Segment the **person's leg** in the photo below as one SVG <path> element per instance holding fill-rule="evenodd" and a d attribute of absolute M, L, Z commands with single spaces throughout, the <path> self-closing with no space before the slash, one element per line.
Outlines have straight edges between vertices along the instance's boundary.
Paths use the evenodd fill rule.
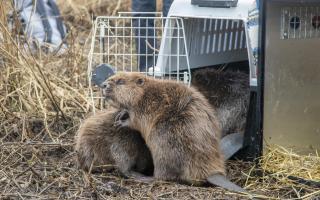
<path fill-rule="evenodd" d="M 170 7 L 173 1 L 174 0 L 163 0 L 163 10 L 162 10 L 163 12 L 163 16 L 166 17 L 168 13 Z"/>
<path fill-rule="evenodd" d="M 132 15 L 135 17 L 141 17 L 141 19 L 133 19 L 133 24 L 135 31 L 135 35 L 137 36 L 136 41 L 136 49 L 138 56 L 138 66 L 140 71 L 143 72 L 147 71 L 147 68 L 154 65 L 153 49 L 149 47 L 156 47 L 156 43 L 154 25 L 154 19 L 147 19 L 143 18 L 144 17 L 154 17 L 154 14 L 146 14 L 136 13 Z M 156 0 L 132 0 L 132 12 L 156 12 Z"/>
<path fill-rule="evenodd" d="M 132 12 L 155 12 L 156 10 L 156 0 L 132 0 Z"/>

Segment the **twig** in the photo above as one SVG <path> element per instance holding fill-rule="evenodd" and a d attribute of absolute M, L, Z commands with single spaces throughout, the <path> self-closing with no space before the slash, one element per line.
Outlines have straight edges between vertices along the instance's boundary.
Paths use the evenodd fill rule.
<path fill-rule="evenodd" d="M 49 188 L 54 184 L 58 182 L 56 179 L 55 181 L 54 181 L 48 185 L 38 194 L 39 196 Z"/>
<path fill-rule="evenodd" d="M 22 146 L 20 145 L 27 146 L 58 146 L 62 147 L 67 146 L 72 146 L 75 144 L 73 143 L 39 143 L 41 142 L 37 143 L 32 143 L 16 142 L 8 142 L 1 144 L 0 147 L 5 146 Z"/>

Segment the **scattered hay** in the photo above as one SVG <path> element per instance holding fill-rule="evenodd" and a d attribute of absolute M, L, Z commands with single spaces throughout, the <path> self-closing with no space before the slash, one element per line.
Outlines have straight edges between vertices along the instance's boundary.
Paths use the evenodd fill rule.
<path fill-rule="evenodd" d="M 24 36 L 17 37 L 17 29 L 9 32 L 7 21 L 6 10 L 10 9 L 9 1 L 0 1 L 0 149 L 0 199 L 145 199 L 246 199 L 246 196 L 236 195 L 219 188 L 207 187 L 195 187 L 163 182 L 157 182 L 150 184 L 141 183 L 121 178 L 117 172 L 88 175 L 77 169 L 74 164 L 73 139 L 76 131 L 81 121 L 90 110 L 88 99 L 87 69 L 88 37 L 94 16 L 112 14 L 118 10 L 128 10 L 131 3 L 127 0 L 123 1 L 109 0 L 60 0 L 59 4 L 64 18 L 69 29 L 67 40 L 69 45 L 68 51 L 61 55 L 53 54 L 45 54 L 41 51 L 31 54 L 28 46 L 24 46 Z M 258 168 L 255 163 L 238 161 L 228 161 L 227 166 L 229 179 L 244 187 L 251 192 L 264 195 L 260 198 L 269 199 L 298 198 L 315 199 L 320 198 L 319 185 L 313 184 L 304 184 L 292 178 L 296 176 L 315 181 L 320 181 L 320 156 L 299 156 L 281 147 L 273 147 L 263 158 Z"/>
<path fill-rule="evenodd" d="M 267 154 L 263 158 L 261 164 L 262 169 L 270 171 L 270 172 L 281 176 L 281 173 L 283 177 L 278 177 L 281 178 L 299 177 L 307 180 L 311 180 L 320 182 L 320 158 L 317 152 L 313 154 L 305 155 L 299 155 L 292 151 L 279 146 L 277 147 L 269 148 Z"/>
<path fill-rule="evenodd" d="M 257 165 L 248 170 L 242 171 L 247 174 L 247 179 L 245 184 L 247 188 L 252 188 L 259 193 L 259 191 L 269 197 L 277 198 L 281 199 L 285 198 L 292 199 L 315 199 L 320 198 L 320 181 L 319 177 L 320 169 L 320 157 L 316 153 L 311 155 L 298 155 L 292 151 L 279 146 L 270 146 L 265 149 L 266 152 Z"/>

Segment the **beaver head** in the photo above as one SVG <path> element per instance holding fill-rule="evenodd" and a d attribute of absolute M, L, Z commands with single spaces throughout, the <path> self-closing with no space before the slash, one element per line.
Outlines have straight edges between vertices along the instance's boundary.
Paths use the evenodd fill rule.
<path fill-rule="evenodd" d="M 147 81 L 147 77 L 144 75 L 139 73 L 135 73 L 131 72 L 129 73 L 121 72 L 123 73 L 118 73 L 112 76 L 106 80 L 103 84 L 104 89 L 103 90 L 103 95 L 104 95 L 106 99 L 110 99 L 111 100 L 115 103 L 120 105 L 121 106 L 126 108 L 137 105 L 137 104 L 142 97 L 144 93 L 144 87 Z"/>

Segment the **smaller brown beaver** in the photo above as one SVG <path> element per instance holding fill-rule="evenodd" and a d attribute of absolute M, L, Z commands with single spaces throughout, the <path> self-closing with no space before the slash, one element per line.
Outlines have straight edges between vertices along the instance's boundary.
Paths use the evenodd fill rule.
<path fill-rule="evenodd" d="M 204 69 L 199 69 L 194 72 L 192 76 L 192 86 L 196 87 L 208 100 L 211 105 L 216 108 L 217 113 L 217 117 L 221 124 L 222 132 L 222 136 L 232 133 L 237 132 L 243 132 L 245 128 L 247 112 L 248 111 L 250 90 L 249 83 L 249 76 L 243 72 L 231 71 L 230 70 L 224 71 L 219 70 L 212 68 L 206 68 Z"/>
<path fill-rule="evenodd" d="M 151 152 L 154 164 L 154 178 L 161 180 L 169 180 L 188 183 L 193 183 L 206 180 L 210 176 L 216 174 L 220 174 L 224 175 L 225 171 L 223 157 L 220 151 L 219 143 L 220 141 L 220 126 L 214 110 L 202 94 L 193 88 L 189 88 L 186 86 L 173 81 L 162 80 L 157 80 L 138 73 L 118 73 L 108 79 L 105 83 L 104 95 L 116 103 L 129 114 L 128 123 L 129 127 L 139 131 L 142 135 Z"/>
<path fill-rule="evenodd" d="M 77 135 L 75 149 L 77 153 L 77 160 L 78 166 L 86 171 L 90 170 L 93 163 L 95 166 L 102 165 L 113 165 L 120 170 L 123 175 L 137 178 L 139 172 L 145 175 L 152 175 L 153 171 L 153 163 L 151 154 L 139 132 L 126 127 L 118 127 L 114 126 L 114 122 L 119 113 L 119 109 L 111 107 L 107 110 L 101 111 L 86 119 L 84 121 L 81 125 Z"/>

